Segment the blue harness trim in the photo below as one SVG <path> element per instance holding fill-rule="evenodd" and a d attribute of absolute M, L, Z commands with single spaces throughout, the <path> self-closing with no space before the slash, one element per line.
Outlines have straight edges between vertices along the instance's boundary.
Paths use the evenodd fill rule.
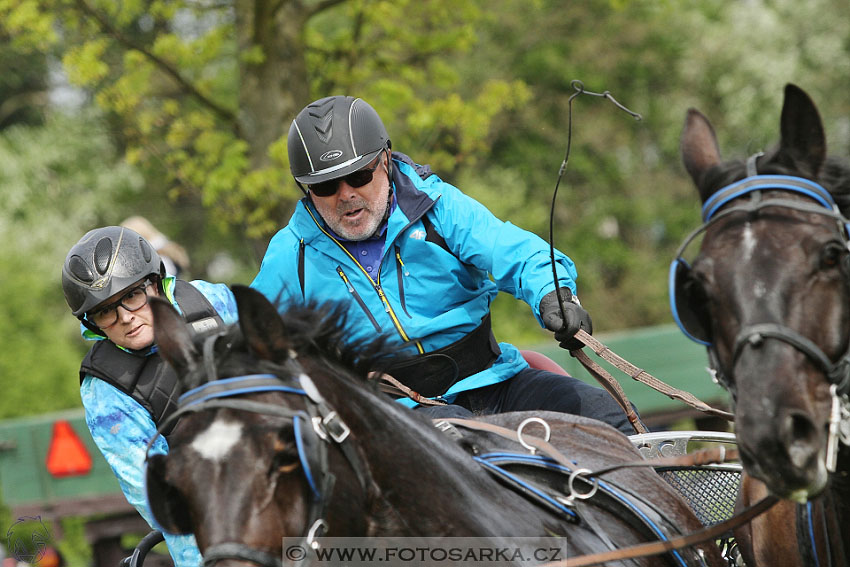
<path fill-rule="evenodd" d="M 475 458 L 478 462 L 510 479 L 571 516 L 576 517 L 576 513 L 563 505 L 538 489 L 500 467 L 499 464 L 524 463 L 539 465 L 568 474 L 574 472 L 548 457 L 540 455 L 519 454 L 511 453 L 487 453 Z M 595 477 L 587 477 L 597 481 L 600 487 L 640 517 L 644 522 L 661 541 L 669 541 L 661 528 L 657 525 L 627 498 L 611 485 L 602 480 Z M 676 550 L 669 551 L 682 567 L 686 567 L 687 563 Z"/>
<path fill-rule="evenodd" d="M 313 494 L 315 502 L 321 500 L 321 493 L 314 479 L 312 471 L 302 435 L 300 421 L 297 417 L 293 419 L 293 430 L 297 451 L 302 467 L 305 476 Z"/>
<path fill-rule="evenodd" d="M 845 239 L 850 233 L 850 224 L 841 214 L 832 196 L 827 189 L 815 182 L 801 177 L 782 175 L 752 175 L 720 189 L 706 201 L 702 208 L 703 225 L 689 235 L 679 248 L 668 273 L 668 294 L 674 321 L 687 337 L 697 343 L 710 348 L 712 343 L 697 337 L 689 331 L 679 311 L 677 304 L 677 275 L 682 267 L 686 272 L 691 268 L 681 256 L 689 244 L 701 233 L 709 227 L 719 210 L 730 201 L 753 192 L 775 190 L 789 191 L 810 198 L 827 211 L 821 213 L 835 218 L 843 228 Z M 766 200 L 763 206 L 770 206 L 771 202 Z M 804 207 L 800 207 L 801 210 L 809 210 Z M 735 212 L 735 208 L 728 212 Z M 783 203 L 779 205 L 790 206 Z M 820 212 L 813 209 L 812 212 Z M 721 218 L 718 214 L 717 219 Z"/>
<path fill-rule="evenodd" d="M 702 217 L 704 222 L 709 221 L 718 209 L 733 199 L 757 190 L 782 190 L 795 192 L 810 197 L 826 208 L 832 210 L 836 210 L 836 205 L 830 192 L 816 182 L 804 178 L 782 175 L 756 175 L 728 185 L 710 197 L 702 207 Z"/>
<path fill-rule="evenodd" d="M 283 384 L 280 378 L 273 374 L 252 374 L 242 376 L 212 381 L 191 390 L 181 395 L 178 401 L 181 409 L 203 403 L 210 400 L 231 397 L 245 394 L 277 391 L 301 395 L 306 395 L 305 390 Z M 299 417 L 308 418 L 296 415 L 293 419 L 293 431 L 298 454 L 304 473 L 316 501 L 321 500 L 321 494 L 314 477 L 305 441 L 303 437 L 304 432 L 300 423 Z"/>
<path fill-rule="evenodd" d="M 813 526 L 813 509 L 812 502 L 808 501 L 806 504 L 806 508 L 808 528 L 808 535 L 809 535 L 812 554 L 814 561 L 814 567 L 818 567 L 820 566 Z"/>
<path fill-rule="evenodd" d="M 181 408 L 188 407 L 213 399 L 267 391 L 281 391 L 305 396 L 305 390 L 283 384 L 280 378 L 272 374 L 253 374 L 237 377 L 217 380 L 204 384 L 185 393 L 178 398 L 178 403 Z M 234 387 L 234 384 L 244 384 L 240 387 Z"/>
<path fill-rule="evenodd" d="M 510 480 L 562 512 L 573 519 L 579 518 L 576 512 L 556 500 L 544 492 L 515 475 L 505 470 L 496 464 L 491 462 L 487 455 L 473 457 L 473 459 L 492 471 Z M 512 460 L 508 462 L 516 462 L 516 460 Z"/>

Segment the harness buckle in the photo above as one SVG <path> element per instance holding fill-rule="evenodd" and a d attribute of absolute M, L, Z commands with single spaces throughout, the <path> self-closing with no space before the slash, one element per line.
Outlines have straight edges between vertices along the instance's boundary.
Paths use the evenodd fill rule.
<path fill-rule="evenodd" d="M 826 468 L 829 473 L 834 473 L 837 467 L 837 459 L 839 446 L 839 442 L 850 444 L 850 410 L 848 410 L 848 401 L 837 394 L 837 384 L 831 384 L 830 389 L 831 398 L 832 402 L 828 427 L 828 432 L 825 462 Z"/>
<path fill-rule="evenodd" d="M 313 427 L 317 434 L 325 441 L 330 437 L 335 443 L 342 443 L 350 434 L 350 429 L 342 420 L 339 416 L 336 411 L 332 410 L 322 417 L 318 416 L 313 416 L 312 421 Z"/>

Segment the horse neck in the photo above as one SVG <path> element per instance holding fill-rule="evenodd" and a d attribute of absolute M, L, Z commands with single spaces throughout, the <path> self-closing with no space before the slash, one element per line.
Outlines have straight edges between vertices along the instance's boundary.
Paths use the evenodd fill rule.
<path fill-rule="evenodd" d="M 464 450 L 425 420 L 403 406 L 363 384 L 324 372 L 309 374 L 327 402 L 342 418 L 351 430 L 350 439 L 363 460 L 371 481 L 372 521 L 384 533 L 400 535 L 486 535 L 501 536 L 515 532 L 517 519 L 522 518 L 522 529 L 531 533 L 543 533 L 541 512 L 513 493 L 500 491 L 499 486 Z M 441 512 L 439 521 L 433 520 L 433 505 L 438 498 Z M 497 499 L 492 498 L 497 492 L 503 495 Z"/>

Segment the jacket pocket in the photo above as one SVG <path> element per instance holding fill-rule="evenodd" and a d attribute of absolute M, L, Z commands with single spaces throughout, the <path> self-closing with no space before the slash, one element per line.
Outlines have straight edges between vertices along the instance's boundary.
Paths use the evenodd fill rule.
<path fill-rule="evenodd" d="M 336 270 L 348 290 L 365 314 L 376 330 L 380 332 L 381 328 L 361 297 L 348 278 L 340 266 L 336 266 Z"/>

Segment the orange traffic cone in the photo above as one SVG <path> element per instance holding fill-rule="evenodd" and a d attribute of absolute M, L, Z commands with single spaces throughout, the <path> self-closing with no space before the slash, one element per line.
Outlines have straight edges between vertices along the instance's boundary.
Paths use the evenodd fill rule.
<path fill-rule="evenodd" d="M 84 444 L 77 435 L 68 421 L 61 420 L 54 423 L 51 442 L 48 450 L 46 464 L 47 469 L 50 474 L 57 477 L 84 475 L 91 471 L 92 460 Z"/>

